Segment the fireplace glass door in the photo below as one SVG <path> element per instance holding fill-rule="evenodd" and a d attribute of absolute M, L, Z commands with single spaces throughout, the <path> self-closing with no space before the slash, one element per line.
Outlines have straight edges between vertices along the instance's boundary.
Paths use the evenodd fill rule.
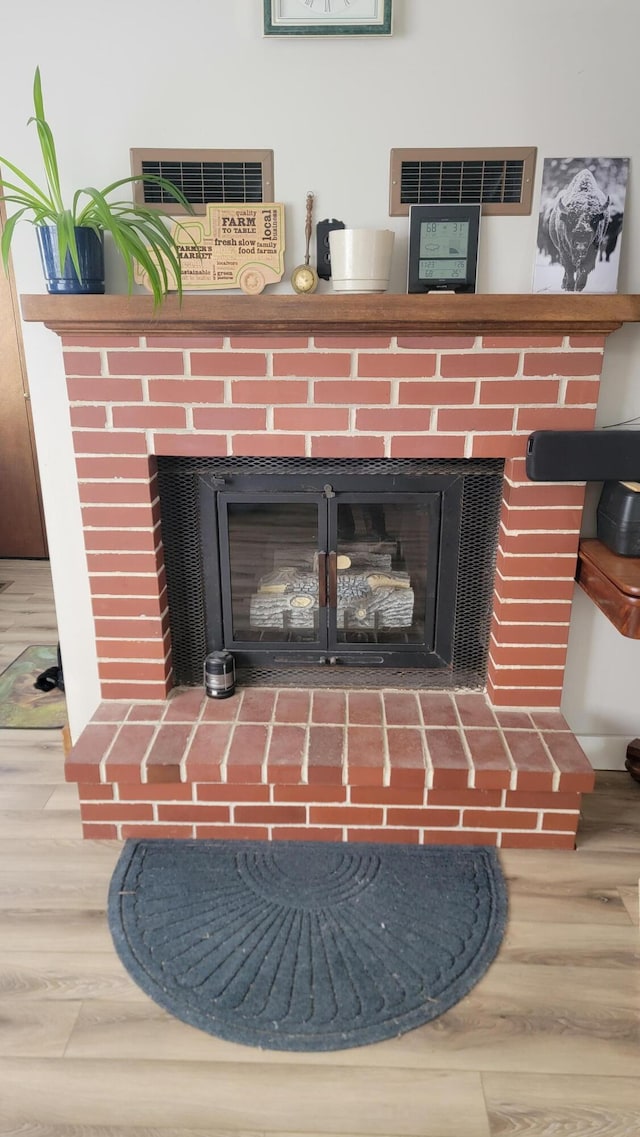
<path fill-rule="evenodd" d="M 226 645 L 233 650 L 240 644 L 263 643 L 327 647 L 327 628 L 322 618 L 325 602 L 320 586 L 318 550 L 327 544 L 326 514 L 322 497 L 308 494 L 271 495 L 255 495 L 248 501 L 246 495 L 223 494 L 219 503 L 223 616 Z"/>
<path fill-rule="evenodd" d="M 217 492 L 217 502 L 221 627 L 210 647 L 224 647 L 233 652 L 240 665 L 302 664 L 440 666 L 447 661 L 446 643 L 438 642 L 438 618 L 443 627 L 451 628 L 451 613 L 442 612 L 442 605 L 452 607 L 456 557 L 443 565 L 442 494 L 437 492 L 354 492 L 327 485 L 314 492 Z"/>

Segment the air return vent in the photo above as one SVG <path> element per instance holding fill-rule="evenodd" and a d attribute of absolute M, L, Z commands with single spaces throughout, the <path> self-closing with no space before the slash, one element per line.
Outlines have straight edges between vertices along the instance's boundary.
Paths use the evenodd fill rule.
<path fill-rule="evenodd" d="M 483 214 L 530 214 L 536 153 L 536 148 L 481 149 L 392 149 L 391 154 L 390 199 L 390 216 L 407 215 L 412 204 L 465 204 L 481 202 Z"/>
<path fill-rule="evenodd" d="M 204 214 L 206 203 L 273 201 L 273 150 L 205 150 L 131 149 L 131 166 L 133 174 L 155 174 L 167 179 L 177 186 L 193 206 L 196 214 Z M 174 202 L 164 189 L 150 182 L 135 183 L 135 200 L 169 214 L 177 212 Z"/>

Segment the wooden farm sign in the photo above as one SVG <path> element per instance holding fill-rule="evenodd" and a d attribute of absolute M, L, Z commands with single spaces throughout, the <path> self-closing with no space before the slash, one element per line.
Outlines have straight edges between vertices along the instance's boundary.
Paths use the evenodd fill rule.
<path fill-rule="evenodd" d="M 285 228 L 284 223 L 284 205 L 280 203 L 254 204 L 207 204 L 205 217 L 182 217 L 172 222 L 171 231 L 178 247 L 182 271 L 182 283 L 184 291 L 230 288 L 240 288 L 247 294 L 260 294 L 266 285 L 279 281 L 284 273 Z M 146 284 L 143 274 L 141 282 Z"/>

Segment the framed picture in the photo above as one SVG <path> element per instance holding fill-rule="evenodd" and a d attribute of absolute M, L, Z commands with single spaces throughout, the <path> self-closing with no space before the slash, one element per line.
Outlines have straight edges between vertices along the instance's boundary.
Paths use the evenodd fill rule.
<path fill-rule="evenodd" d="M 392 35 L 392 0 L 264 0 L 264 35 L 269 36 L 276 35 L 309 36 Z"/>
<path fill-rule="evenodd" d="M 543 169 L 533 287 L 534 292 L 563 293 L 567 292 L 616 293 L 629 162 L 628 158 L 592 158 L 546 158 Z"/>

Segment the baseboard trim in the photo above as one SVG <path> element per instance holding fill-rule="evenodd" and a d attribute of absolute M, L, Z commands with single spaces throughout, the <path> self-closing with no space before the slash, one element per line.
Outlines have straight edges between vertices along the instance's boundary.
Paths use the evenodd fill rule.
<path fill-rule="evenodd" d="M 625 764 L 626 750 L 632 738 L 628 735 L 620 736 L 584 735 L 576 734 L 576 738 L 587 756 L 593 768 L 597 770 L 625 771 Z"/>

